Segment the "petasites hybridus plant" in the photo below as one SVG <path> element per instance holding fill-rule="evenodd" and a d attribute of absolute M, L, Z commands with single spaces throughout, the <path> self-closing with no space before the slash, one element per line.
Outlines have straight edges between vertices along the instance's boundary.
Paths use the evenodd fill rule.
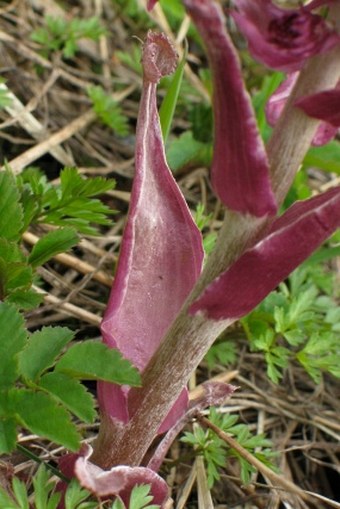
<path fill-rule="evenodd" d="M 89 449 L 73 459 L 72 468 L 83 485 L 100 495 L 120 495 L 125 501 L 133 483 L 151 483 L 155 503 L 164 504 L 167 495 L 164 481 L 155 473 L 174 434 L 194 409 L 220 401 L 232 393 L 233 387 L 208 385 L 204 399 L 188 408 L 186 388 L 187 381 L 217 336 L 228 326 L 251 310 L 340 225 L 340 191 L 338 187 L 303 202 L 297 202 L 279 218 L 276 214 L 317 131 L 319 121 L 307 116 L 311 114 L 338 127 L 339 104 L 334 102 L 340 75 L 340 39 L 335 26 L 340 17 L 338 2 L 311 2 L 308 7 L 285 10 L 266 0 L 257 3 L 252 0 L 235 0 L 232 15 L 249 41 L 249 51 L 269 66 L 299 73 L 275 120 L 276 124 L 266 149 L 260 138 L 250 100 L 243 83 L 238 57 L 225 28 L 225 19 L 220 6 L 212 0 L 184 0 L 184 4 L 205 44 L 212 72 L 215 128 L 212 179 L 214 190 L 226 208 L 224 221 L 215 249 L 202 268 L 203 253 L 200 236 L 181 193 L 166 163 L 156 103 L 156 87 L 161 77 L 173 71 L 176 59 L 173 46 L 163 34 L 149 33 L 143 47 L 143 89 L 137 126 L 135 172 L 130 206 L 115 279 L 102 327 L 103 341 L 111 347 L 119 349 L 142 373 L 142 388 L 120 387 L 101 382 L 98 388 L 102 422 L 92 456 Z M 145 457 L 156 434 L 167 431 L 162 446 L 147 461 Z M 313 10 L 324 4 L 330 6 L 327 21 Z M 321 95 L 324 100 L 317 112 L 313 108 Z M 150 0 L 149 8 L 157 2 Z M 330 101 L 337 110 L 329 108 Z"/>

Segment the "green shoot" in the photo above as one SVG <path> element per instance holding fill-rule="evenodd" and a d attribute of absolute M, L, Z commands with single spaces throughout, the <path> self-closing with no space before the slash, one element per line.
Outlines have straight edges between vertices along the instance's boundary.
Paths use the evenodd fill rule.
<path fill-rule="evenodd" d="M 151 489 L 150 485 L 136 485 L 132 490 L 128 507 L 127 509 L 159 509 L 160 507 L 159 505 L 149 504 L 153 499 L 152 495 L 149 494 Z M 121 501 L 120 499 L 116 499 L 111 508 L 112 509 L 126 509 L 125 505 Z"/>
<path fill-rule="evenodd" d="M 332 295 L 333 288 L 331 275 L 324 270 L 321 265 L 307 264 L 295 271 L 290 277 L 287 285 L 282 283 L 276 291 L 272 293 L 251 313 L 241 321 L 248 338 L 252 350 L 263 352 L 267 366 L 267 375 L 274 383 L 278 383 L 291 362 L 299 362 L 315 382 L 320 383 L 323 373 L 329 373 L 336 377 L 340 378 L 338 340 L 340 309 Z"/>
<path fill-rule="evenodd" d="M 70 20 L 48 16 L 46 18 L 46 26 L 36 30 L 31 35 L 31 39 L 42 46 L 42 53 L 47 57 L 51 53 L 60 51 L 64 58 L 73 58 L 78 49 L 78 41 L 83 38 L 91 39 L 97 41 L 99 37 L 105 33 L 105 29 L 101 26 L 98 17 L 93 17 L 86 19 L 73 18 Z"/>
<path fill-rule="evenodd" d="M 254 467 L 251 465 L 234 450 L 227 447 L 226 443 L 222 440 L 210 429 L 204 430 L 201 426 L 197 425 L 194 429 L 194 433 L 186 432 L 181 440 L 183 442 L 193 446 L 196 454 L 202 455 L 204 459 L 207 472 L 208 485 L 211 489 L 215 482 L 220 479 L 221 468 L 225 467 L 229 458 L 233 458 L 239 464 L 240 472 L 240 476 L 244 484 L 249 484 L 251 475 L 255 471 Z M 234 437 L 241 445 L 269 467 L 274 468 L 270 461 L 274 454 L 271 450 L 272 443 L 262 435 L 252 435 L 247 426 L 243 424 L 237 424 L 238 416 L 218 413 L 215 408 L 211 407 L 208 419 L 222 430 Z M 261 447 L 261 452 L 256 451 Z"/>
<path fill-rule="evenodd" d="M 98 86 L 92 86 L 87 89 L 88 95 L 92 101 L 94 110 L 100 120 L 114 131 L 121 136 L 127 135 L 129 131 L 128 126 L 128 118 L 123 114 L 120 106 L 110 95 L 106 94 L 102 87 Z"/>

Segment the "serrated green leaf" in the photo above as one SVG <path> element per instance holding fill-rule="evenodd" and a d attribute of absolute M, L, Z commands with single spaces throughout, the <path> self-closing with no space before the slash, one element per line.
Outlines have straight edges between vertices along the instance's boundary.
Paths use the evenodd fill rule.
<path fill-rule="evenodd" d="M 4 171 L 0 171 L 0 237 L 4 237 L 8 240 L 19 240 L 23 222 L 23 213 L 20 201 L 20 196 L 15 181 L 14 177 L 9 170 Z"/>
<path fill-rule="evenodd" d="M 170 168 L 175 171 L 189 164 L 197 164 L 210 165 L 212 154 L 212 145 L 210 144 L 203 143 L 194 139 L 191 131 L 187 131 L 179 137 L 171 142 L 167 150 L 167 158 Z"/>
<path fill-rule="evenodd" d="M 75 228 L 81 233 L 95 235 L 98 233 L 95 227 L 91 226 L 92 223 L 103 224 L 109 224 L 112 222 L 106 217 L 115 213 L 109 207 L 93 197 L 106 191 L 113 188 L 115 184 L 113 180 L 97 177 L 86 179 L 81 176 L 75 168 L 65 168 L 60 175 L 61 182 L 60 186 L 54 188 L 50 188 L 43 196 L 42 212 L 39 221 L 59 226 L 70 226 Z"/>
<path fill-rule="evenodd" d="M 50 495 L 50 496 L 46 506 L 46 509 L 57 509 L 59 507 L 59 503 L 61 498 L 61 493 L 55 492 Z M 45 509 L 42 505 L 42 508 L 40 509 Z"/>
<path fill-rule="evenodd" d="M 149 505 L 149 502 L 153 501 L 153 497 L 154 496 L 150 495 L 151 485 L 135 485 L 131 492 L 129 505 L 129 509 L 158 509 L 161 507 L 158 505 Z"/>
<path fill-rule="evenodd" d="M 44 298 L 43 295 L 38 293 L 34 290 L 30 289 L 31 290 L 17 290 L 10 293 L 5 301 L 13 304 L 20 309 L 29 310 L 38 307 L 42 303 Z"/>
<path fill-rule="evenodd" d="M 90 502 L 92 501 L 85 502 L 88 497 L 89 499 L 90 494 L 87 490 L 83 489 L 75 479 L 73 479 L 68 486 L 67 490 L 65 494 L 65 509 L 90 509 L 92 508 L 94 509 L 99 505 L 95 502 Z"/>
<path fill-rule="evenodd" d="M 126 508 L 125 504 L 121 501 L 122 500 L 117 498 L 113 503 L 111 507 L 111 509 L 126 509 Z"/>
<path fill-rule="evenodd" d="M 102 177 L 95 177 L 86 179 L 79 174 L 77 168 L 67 167 L 62 170 L 60 177 L 61 183 L 62 201 L 66 200 L 71 196 L 76 198 L 79 197 L 92 197 L 96 195 L 102 194 L 107 191 L 112 189 L 115 185 L 115 181 L 112 179 L 106 179 Z"/>
<path fill-rule="evenodd" d="M 5 272 L 3 275 L 4 279 L 3 286 L 3 290 L 6 295 L 15 290 L 22 289 L 29 289 L 32 284 L 33 275 L 32 268 L 25 263 L 15 262 L 13 263 L 7 263 L 4 268 Z"/>
<path fill-rule="evenodd" d="M 55 369 L 57 371 L 63 372 L 71 376 L 86 380 L 101 380 L 121 384 L 126 384 L 132 386 L 137 386 L 141 384 L 139 372 L 128 360 L 124 359 L 118 351 L 110 348 L 103 343 L 93 340 L 89 340 L 73 344 L 69 349 L 57 363 Z"/>
<path fill-rule="evenodd" d="M 302 343 L 306 338 L 306 334 L 302 331 L 299 329 L 293 329 L 285 332 L 284 335 L 285 338 L 288 342 L 290 344 L 293 346 L 296 346 Z"/>
<path fill-rule="evenodd" d="M 64 408 L 60 407 L 52 397 L 44 393 L 23 389 L 11 389 L 9 393 L 10 403 L 12 409 L 20 423 L 32 432 L 64 446 L 74 451 L 79 449 L 81 435 L 77 431 L 76 427 L 72 422 L 69 414 Z"/>
<path fill-rule="evenodd" d="M 16 431 L 16 420 L 10 417 L 6 419 L 0 419 L 0 454 L 4 454 L 12 452 L 15 449 L 16 445 L 17 432 Z"/>
<path fill-rule="evenodd" d="M 214 366 L 218 363 L 226 366 L 231 364 L 235 362 L 236 358 L 236 344 L 232 341 L 222 341 L 224 342 L 219 342 L 213 345 L 209 350 L 204 359 L 207 363 L 209 369 L 213 369 Z"/>
<path fill-rule="evenodd" d="M 25 378 L 31 380 L 36 380 L 42 372 L 51 366 L 66 344 L 70 342 L 74 336 L 74 332 L 69 329 L 62 327 L 44 327 L 39 331 L 37 331 L 30 335 L 26 346 L 19 356 L 19 370 L 21 375 Z"/>
<path fill-rule="evenodd" d="M 1 258 L 6 262 L 23 262 L 25 261 L 25 257 L 16 242 L 11 242 L 4 238 L 0 238 L 0 258 Z"/>
<path fill-rule="evenodd" d="M 187 43 L 181 60 L 171 80 L 171 83 L 164 98 L 159 111 L 160 122 L 163 136 L 164 143 L 166 143 L 169 134 L 172 121 L 177 103 L 183 77 L 184 68 L 186 61 L 188 50 Z"/>
<path fill-rule="evenodd" d="M 29 225 L 33 223 L 36 217 L 39 216 L 41 209 L 41 205 L 40 201 L 37 196 L 35 196 L 29 188 L 26 186 L 21 189 L 21 202 L 23 210 L 23 226 L 22 230 L 25 231 L 28 229 Z"/>
<path fill-rule="evenodd" d="M 64 252 L 76 245 L 79 239 L 74 229 L 69 227 L 62 228 L 49 232 L 36 243 L 33 248 L 28 260 L 31 265 L 35 268 L 38 266 L 42 265 L 48 260 L 57 254 Z"/>
<path fill-rule="evenodd" d="M 128 117 L 122 113 L 122 109 L 119 104 L 115 101 L 113 97 L 107 94 L 101 86 L 91 86 L 87 88 L 87 93 L 91 100 L 93 105 L 93 108 L 98 117 L 104 124 L 108 126 L 114 131 L 121 136 L 125 136 L 129 133 L 128 124 Z"/>
<path fill-rule="evenodd" d="M 7 493 L 5 489 L 0 486 L 0 507 L 3 509 L 21 509 L 21 508 Z"/>
<path fill-rule="evenodd" d="M 245 485 L 249 484 L 249 483 L 251 479 L 251 474 L 255 473 L 256 472 L 256 468 L 254 467 L 242 457 L 239 457 L 240 467 L 241 465 L 240 476 L 243 484 Z"/>
<path fill-rule="evenodd" d="M 21 482 L 17 477 L 14 477 L 12 482 L 12 486 L 15 497 L 18 502 L 21 509 L 29 509 L 29 505 L 28 496 L 25 484 L 22 480 Z"/>
<path fill-rule="evenodd" d="M 94 398 L 78 380 L 73 379 L 62 373 L 51 372 L 46 374 L 40 379 L 39 386 L 48 391 L 67 407 L 69 411 L 70 411 L 84 421 L 89 423 L 93 422 L 96 416 L 96 412 L 94 406 Z"/>
<path fill-rule="evenodd" d="M 34 497 L 35 509 L 47 509 L 48 502 L 50 493 L 53 488 L 54 484 L 50 479 L 47 470 L 42 463 L 33 478 L 34 493 Z M 60 494 L 55 494 L 59 501 L 60 497 Z M 57 500 L 55 501 L 55 508 L 57 504 Z"/>
<path fill-rule="evenodd" d="M 24 346 L 27 336 L 27 332 L 24 326 L 24 319 L 17 310 L 14 305 L 3 302 L 0 305 L 0 369 L 0 390 L 4 388 L 10 387 L 17 378 L 17 355 Z"/>

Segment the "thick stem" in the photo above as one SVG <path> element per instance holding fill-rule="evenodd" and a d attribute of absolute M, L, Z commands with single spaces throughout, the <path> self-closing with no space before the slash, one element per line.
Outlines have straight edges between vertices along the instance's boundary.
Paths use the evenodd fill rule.
<path fill-rule="evenodd" d="M 216 248 L 209 258 L 203 272 L 194 289 L 143 374 L 143 387 L 138 390 L 138 407 L 132 409 L 134 414 L 131 420 L 119 434 L 113 426 L 110 443 L 98 442 L 95 460 L 100 466 L 107 468 L 116 464 L 139 465 L 156 434 L 159 427 L 193 371 L 198 365 L 217 336 L 231 324 L 232 320 L 211 321 L 199 316 L 189 316 L 187 310 L 189 305 L 208 284 L 231 264 L 247 248 L 253 244 L 267 226 L 268 220 L 227 212 Z M 278 203 L 282 202 L 309 147 L 316 130 L 318 123 L 293 106 L 294 100 L 302 96 L 334 87 L 340 75 L 340 47 L 327 54 L 311 59 L 301 73 L 291 97 L 274 131 L 268 146 L 268 153 L 271 167 L 273 187 Z M 110 434 L 110 423 L 105 421 L 105 435 Z"/>

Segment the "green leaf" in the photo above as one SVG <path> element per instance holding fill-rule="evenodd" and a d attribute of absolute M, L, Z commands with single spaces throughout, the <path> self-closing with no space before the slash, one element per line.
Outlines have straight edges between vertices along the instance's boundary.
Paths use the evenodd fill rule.
<path fill-rule="evenodd" d="M 0 419 L 0 454 L 4 454 L 12 452 L 15 449 L 16 445 L 17 432 L 16 431 L 16 420 L 10 417 L 6 419 Z"/>
<path fill-rule="evenodd" d="M 336 141 L 332 141 L 329 143 L 321 147 L 311 147 L 305 156 L 303 164 L 308 167 L 316 167 L 326 171 L 340 175 L 340 144 Z"/>
<path fill-rule="evenodd" d="M 74 451 L 79 450 L 80 440 L 80 436 L 75 425 L 73 424 L 67 411 L 58 405 L 54 399 L 48 395 L 43 393 L 24 389 L 11 389 L 9 393 L 10 403 L 12 409 L 20 423 L 32 432 L 64 446 Z"/>
<path fill-rule="evenodd" d="M 32 283 L 33 275 L 32 268 L 25 263 L 20 263 L 14 262 L 3 265 L 3 269 L 6 273 L 2 275 L 4 278 L 2 285 L 4 294 L 6 295 L 15 290 L 24 289 L 29 289 Z"/>
<path fill-rule="evenodd" d="M 78 240 L 78 236 L 73 228 L 68 227 L 55 230 L 48 233 L 37 242 L 33 248 L 28 261 L 35 268 L 38 266 L 42 265 L 48 260 L 57 254 L 66 251 L 77 244 Z"/>
<path fill-rule="evenodd" d="M 206 144 L 211 144 L 213 140 L 213 114 L 212 109 L 212 105 L 200 102 L 192 105 L 190 109 L 189 118 L 192 126 L 191 128 L 193 135 L 194 140 Z"/>
<path fill-rule="evenodd" d="M 49 498 L 51 501 L 51 497 L 49 495 L 54 486 L 54 484 L 49 477 L 47 470 L 42 463 L 33 478 L 34 493 L 34 497 L 35 509 L 52 509 L 51 504 L 48 506 Z M 52 500 L 55 499 L 54 507 L 55 509 L 62 494 L 56 493 L 52 496 Z"/>
<path fill-rule="evenodd" d="M 53 395 L 62 403 L 74 414 L 84 421 L 89 423 L 93 422 L 96 416 L 96 412 L 94 406 L 94 398 L 78 380 L 73 379 L 62 373 L 51 372 L 44 375 L 39 382 L 39 386 L 43 388 Z"/>
<path fill-rule="evenodd" d="M 129 509 L 158 509 L 161 507 L 158 505 L 148 505 L 153 500 L 153 496 L 149 494 L 151 489 L 151 485 L 135 485 L 131 492 L 129 505 Z"/>
<path fill-rule="evenodd" d="M 63 202 L 71 197 L 73 198 L 82 196 L 88 198 L 105 192 L 113 188 L 115 184 L 115 181 L 111 179 L 106 179 L 102 177 L 95 177 L 87 179 L 84 178 L 79 174 L 77 169 L 72 167 L 65 167 L 60 174 L 62 198 Z"/>
<path fill-rule="evenodd" d="M 11 242 L 4 238 L 0 238 L 0 258 L 1 258 L 6 262 L 23 262 L 25 261 L 25 257 L 16 242 Z"/>
<path fill-rule="evenodd" d="M 29 503 L 28 496 L 25 484 L 22 480 L 21 482 L 17 477 L 14 477 L 12 482 L 12 486 L 15 497 L 19 504 L 21 509 L 29 509 Z"/>
<path fill-rule="evenodd" d="M 106 94 L 103 88 L 99 86 L 91 86 L 87 88 L 87 93 L 91 100 L 93 105 L 93 108 L 98 117 L 104 124 L 108 126 L 114 131 L 121 136 L 125 136 L 129 133 L 128 121 L 128 117 L 123 114 L 121 106 L 110 95 Z"/>
<path fill-rule="evenodd" d="M 204 358 L 208 365 L 208 369 L 213 369 L 215 365 L 219 363 L 225 366 L 229 365 L 234 363 L 237 357 L 236 352 L 236 346 L 234 342 L 229 340 L 218 342 L 211 347 Z"/>
<path fill-rule="evenodd" d="M 65 509 L 95 509 L 99 506 L 97 502 L 86 501 L 91 495 L 87 490 L 83 489 L 75 479 L 73 479 L 68 486 L 67 490 L 65 494 Z"/>
<path fill-rule="evenodd" d="M 290 344 L 293 346 L 297 346 L 303 342 L 306 338 L 306 334 L 301 330 L 299 329 L 293 329 L 285 332 L 284 335 L 285 338 L 288 342 Z"/>
<path fill-rule="evenodd" d="M 23 509 L 18 505 L 19 504 L 12 499 L 7 493 L 5 489 L 0 486 L 0 507 L 3 509 Z"/>
<path fill-rule="evenodd" d="M 101 380 L 121 384 L 126 384 L 132 386 L 139 386 L 141 382 L 139 372 L 128 360 L 124 359 L 118 351 L 110 348 L 103 343 L 93 340 L 77 343 L 70 347 L 56 365 L 55 370 L 65 373 L 73 377 L 90 380 Z"/>
<path fill-rule="evenodd" d="M 34 290 L 30 289 L 31 290 L 16 290 L 10 293 L 6 299 L 6 302 L 12 303 L 20 309 L 26 310 L 30 310 L 39 306 L 44 299 L 43 295 L 38 293 Z"/>
<path fill-rule="evenodd" d="M 122 500 L 117 498 L 113 503 L 111 507 L 111 509 L 126 509 L 126 508 L 125 504 L 121 501 Z"/>
<path fill-rule="evenodd" d="M 96 235 L 98 232 L 91 224 L 93 223 L 110 225 L 111 221 L 108 216 L 116 213 L 98 199 L 93 199 L 93 196 L 100 194 L 114 187 L 114 180 L 100 177 L 85 179 L 79 174 L 76 168 L 65 168 L 60 175 L 61 184 L 57 187 L 51 187 L 42 195 L 42 211 L 38 221 L 60 226 L 70 226 L 76 228 L 80 233 Z"/>
<path fill-rule="evenodd" d="M 23 222 L 23 213 L 20 201 L 20 197 L 14 177 L 9 170 L 4 171 L 0 171 L 0 198 L 1 196 L 0 205 L 0 237 L 4 237 L 9 240 L 19 240 Z"/>
<path fill-rule="evenodd" d="M 323 247 L 319 249 L 315 252 L 304 262 L 306 265 L 311 264 L 316 264 L 322 262 L 327 261 L 333 258 L 340 256 L 340 246 L 334 246 L 330 247 L 326 246 L 328 247 Z"/>
<path fill-rule="evenodd" d="M 74 336 L 74 332 L 69 329 L 62 327 L 44 327 L 39 331 L 37 331 L 30 335 L 26 346 L 19 356 L 19 369 L 22 376 L 27 379 L 32 380 L 36 380 L 42 372 L 51 366 L 66 344 L 70 342 Z"/>
<path fill-rule="evenodd" d="M 186 61 L 188 51 L 188 47 L 186 42 L 184 53 L 181 60 L 172 78 L 170 85 L 164 98 L 161 106 L 159 112 L 160 121 L 164 142 L 165 144 L 168 137 L 176 106 L 183 77 L 184 68 Z"/>
<path fill-rule="evenodd" d="M 0 360 L 0 389 L 10 387 L 17 378 L 17 355 L 24 346 L 27 336 L 27 332 L 24 327 L 24 319 L 13 305 L 6 303 L 0 303 Z"/>
<path fill-rule="evenodd" d="M 210 144 L 203 143 L 194 139 L 191 131 L 187 131 L 179 137 L 171 142 L 167 150 L 167 158 L 169 165 L 173 171 L 175 171 L 189 164 L 198 164 L 209 165 L 211 161 L 212 151 L 212 145 Z"/>

